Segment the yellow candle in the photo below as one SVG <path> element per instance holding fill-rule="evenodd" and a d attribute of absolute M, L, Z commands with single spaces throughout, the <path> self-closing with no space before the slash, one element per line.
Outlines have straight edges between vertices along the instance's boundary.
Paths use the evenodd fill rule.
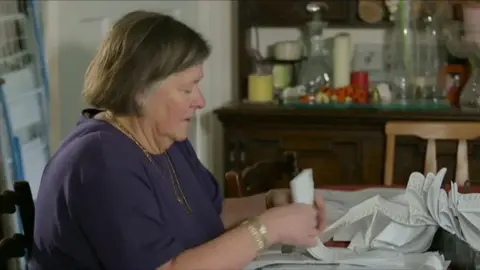
<path fill-rule="evenodd" d="M 289 86 L 291 82 L 292 78 L 292 65 L 284 64 L 276 64 L 278 65 L 274 65 L 272 73 L 273 77 L 273 83 L 275 88 L 279 88 L 281 89 Z"/>
<path fill-rule="evenodd" d="M 273 100 L 273 75 L 251 74 L 248 78 L 248 100 L 254 102 L 267 102 Z"/>

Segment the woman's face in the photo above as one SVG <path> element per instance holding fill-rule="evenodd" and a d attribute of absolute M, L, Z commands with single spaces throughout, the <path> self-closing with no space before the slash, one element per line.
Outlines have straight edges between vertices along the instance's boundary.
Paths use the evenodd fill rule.
<path fill-rule="evenodd" d="M 169 138 L 174 141 L 181 141 L 187 139 L 189 125 L 195 111 L 204 107 L 205 101 L 198 84 L 203 76 L 203 65 L 196 65 L 184 71 L 171 75 L 161 83 L 157 89 L 153 89 L 152 93 L 147 97 L 145 105 L 145 117 L 154 121 L 156 135 Z"/>

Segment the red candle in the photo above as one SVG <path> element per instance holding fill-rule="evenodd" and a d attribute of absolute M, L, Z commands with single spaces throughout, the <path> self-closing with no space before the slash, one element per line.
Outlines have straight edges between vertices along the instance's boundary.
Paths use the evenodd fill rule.
<path fill-rule="evenodd" d="M 360 90 L 365 91 L 365 93 L 368 97 L 369 91 L 369 77 L 368 72 L 360 71 L 355 71 L 357 72 L 352 72 L 351 77 L 351 85 L 355 88 Z"/>

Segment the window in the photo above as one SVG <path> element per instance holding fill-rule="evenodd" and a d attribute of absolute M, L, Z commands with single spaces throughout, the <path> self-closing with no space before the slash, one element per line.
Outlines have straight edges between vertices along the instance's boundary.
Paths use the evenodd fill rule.
<path fill-rule="evenodd" d="M 14 1 L 0 1 L 0 75 L 18 70 L 19 70 L 32 63 L 32 57 L 31 53 L 28 49 L 29 46 L 27 36 L 33 32 L 29 26 L 33 25 L 28 18 L 28 4 L 26 0 L 16 0 Z"/>

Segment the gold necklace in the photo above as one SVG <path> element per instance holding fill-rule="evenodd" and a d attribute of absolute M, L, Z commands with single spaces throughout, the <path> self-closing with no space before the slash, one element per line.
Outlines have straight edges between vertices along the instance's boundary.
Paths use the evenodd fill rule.
<path fill-rule="evenodd" d="M 173 185 L 174 193 L 178 202 L 183 205 L 186 209 L 187 214 L 191 214 L 192 212 L 191 208 L 182 189 L 175 169 L 169 155 L 166 151 L 165 153 L 169 166 L 169 175 Z M 139 147 L 154 167 L 158 173 L 164 177 L 164 175 L 152 157 L 148 152 L 135 138 L 132 133 L 128 131 L 129 130 L 115 118 L 111 112 L 107 111 L 105 114 L 106 117 L 114 126 L 125 134 Z"/>

